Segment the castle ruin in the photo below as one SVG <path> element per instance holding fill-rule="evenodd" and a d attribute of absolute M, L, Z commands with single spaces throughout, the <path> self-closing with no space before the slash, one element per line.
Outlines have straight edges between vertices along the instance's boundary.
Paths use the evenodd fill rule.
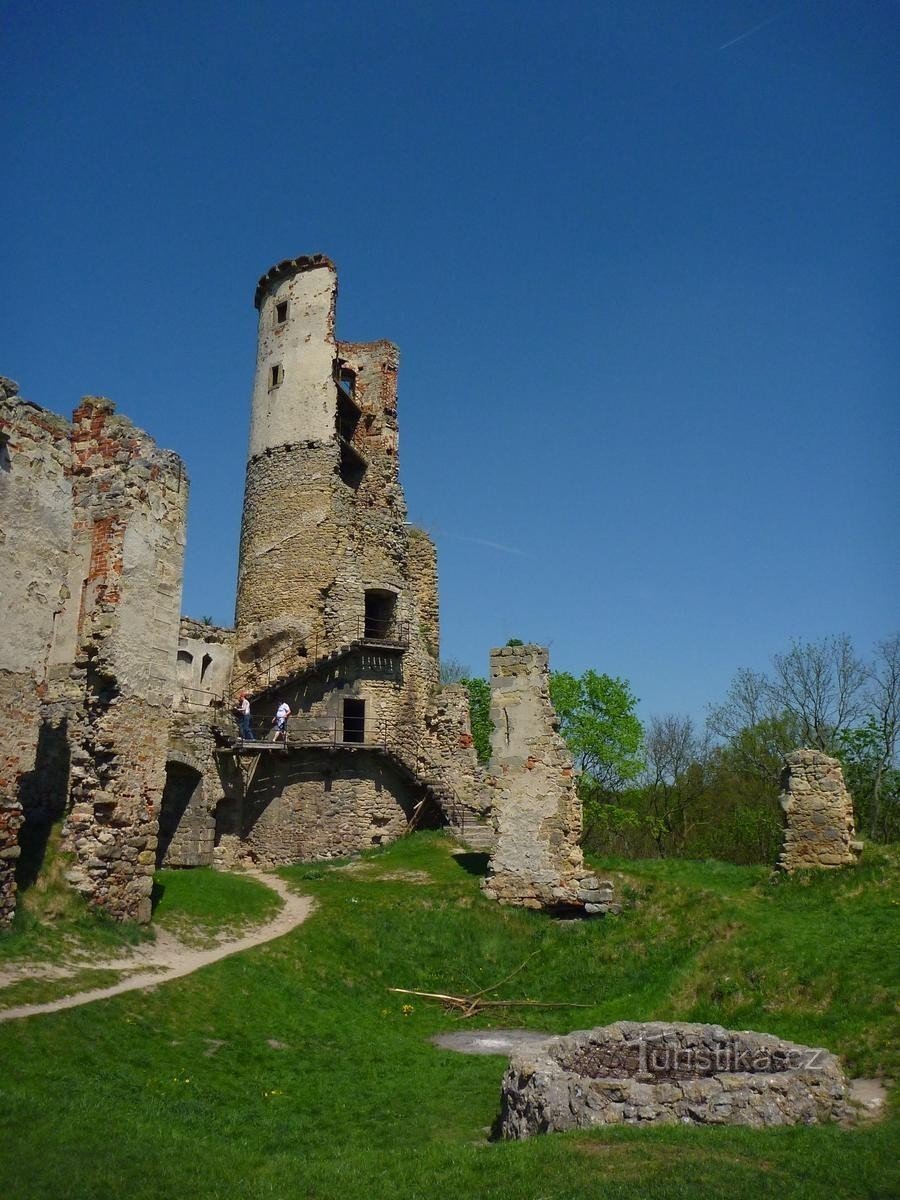
<path fill-rule="evenodd" d="M 102 398 L 85 398 L 69 422 L 20 397 L 16 385 L 3 379 L 0 394 L 0 509 L 7 564 L 0 609 L 7 633 L 0 668 L 0 708 L 4 727 L 0 780 L 0 923 L 9 921 L 15 904 L 15 873 L 25 880 L 61 821 L 63 849 L 72 854 L 69 881 L 93 903 L 119 919 L 148 920 L 154 867 L 253 861 L 269 865 L 346 854 L 389 841 L 413 827 L 449 825 L 477 847 L 491 844 L 463 692 L 440 688 L 437 572 L 434 545 L 425 533 L 409 525 L 398 475 L 397 350 L 390 342 L 348 343 L 335 338 L 337 275 L 332 261 L 317 255 L 281 261 L 260 279 L 254 296 L 259 318 L 234 629 L 216 627 L 180 617 L 188 479 L 180 458 L 157 447 Z M 256 741 L 236 741 L 231 707 L 239 688 L 251 693 Z M 267 740 L 273 714 L 283 700 L 293 710 L 283 742 Z"/>
<path fill-rule="evenodd" d="M 594 915 L 617 911 L 610 884 L 586 873 L 580 851 L 581 811 L 573 766 L 549 699 L 547 653 L 538 646 L 509 646 L 491 654 L 492 759 L 486 768 L 476 762 L 465 687 L 440 685 L 436 549 L 427 534 L 409 524 L 398 474 L 397 349 L 391 342 L 345 343 L 336 337 L 337 272 L 328 257 L 311 255 L 281 261 L 260 278 L 255 293 L 258 324 L 234 627 L 219 627 L 180 616 L 188 482 L 183 463 L 98 397 L 85 397 L 68 421 L 23 398 L 12 381 L 0 377 L 0 539 L 5 555 L 0 597 L 4 636 L 0 673 L 0 929 L 13 919 L 18 882 L 32 883 L 52 837 L 66 853 L 66 879 L 92 904 L 117 919 L 148 921 L 155 867 L 285 863 L 344 855 L 389 842 L 413 828 L 447 826 L 472 849 L 493 851 L 483 892 L 501 903 Z M 852 806 L 837 763 L 814 751 L 797 751 L 789 760 L 782 799 L 786 828 L 781 867 L 836 866 L 855 860 Z M 252 696 L 253 740 L 236 738 L 233 704 L 240 689 Z M 286 701 L 292 714 L 280 740 L 270 737 L 274 713 Z"/>

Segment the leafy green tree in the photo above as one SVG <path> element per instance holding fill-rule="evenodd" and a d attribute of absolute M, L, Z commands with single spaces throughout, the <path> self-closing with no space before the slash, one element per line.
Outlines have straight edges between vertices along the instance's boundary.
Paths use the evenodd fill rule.
<path fill-rule="evenodd" d="M 478 677 L 474 677 L 462 680 L 468 691 L 471 731 L 479 763 L 487 763 L 491 756 L 491 737 L 494 727 L 490 715 L 490 688 L 486 679 Z"/>
<path fill-rule="evenodd" d="M 602 806 L 614 804 L 628 783 L 638 777 L 643 767 L 641 752 L 643 730 L 635 711 L 637 700 L 626 680 L 588 670 L 578 677 L 566 672 L 551 673 L 550 693 L 560 724 L 560 730 L 580 771 L 579 791 L 585 810 L 585 822 L 588 829 L 611 816 L 600 812 Z"/>

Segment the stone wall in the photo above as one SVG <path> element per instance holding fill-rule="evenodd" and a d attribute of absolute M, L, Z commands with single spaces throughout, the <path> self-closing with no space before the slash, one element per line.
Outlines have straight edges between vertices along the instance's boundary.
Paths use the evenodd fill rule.
<path fill-rule="evenodd" d="M 472 735 L 468 691 L 462 683 L 443 686 L 436 694 L 426 714 L 426 731 L 429 742 L 428 753 L 420 765 L 421 772 L 439 780 L 448 793 L 454 797 L 459 811 L 451 814 L 451 824 L 466 824 L 484 821 L 489 815 L 489 801 L 484 782 L 484 771 L 479 765 Z"/>
<path fill-rule="evenodd" d="M 4 443 L 0 465 L 0 539 L 8 549 L 10 567 L 3 595 L 4 644 L 0 661 L 0 717 L 4 724 L 2 788 L 5 800 L 21 800 L 26 821 L 20 834 L 30 862 L 39 862 L 51 822 L 67 813 L 63 846 L 76 856 L 68 878 L 91 902 L 119 918 L 147 920 L 172 698 L 180 605 L 187 482 L 181 462 L 116 413 L 110 401 L 90 396 L 81 403 L 70 423 L 18 397 L 6 381 L 0 396 L 0 434 Z"/>
<path fill-rule="evenodd" d="M 592 916 L 614 910 L 611 884 L 586 873 L 579 842 L 582 831 L 582 813 L 571 754 L 558 731 L 558 721 L 550 699 L 548 652 L 535 644 L 491 650 L 490 670 L 492 735 L 492 757 L 485 774 L 497 839 L 483 887 L 486 894 L 502 903 L 532 908 L 580 908 Z"/>
<path fill-rule="evenodd" d="M 310 749 L 301 753 L 266 754 L 259 765 L 252 791 L 244 803 L 240 833 L 241 846 L 254 862 L 274 865 L 344 856 L 392 841 L 404 833 L 415 806 L 422 797 L 421 789 L 412 781 L 401 776 L 388 759 L 373 751 L 340 749 L 336 751 Z"/>
<path fill-rule="evenodd" d="M 3 576 L 0 591 L 0 626 L 4 634 L 0 646 L 0 803 L 10 815 L 5 830 L 7 856 L 0 870 L 5 878 L 3 907 L 9 916 L 14 898 L 12 868 L 26 884 L 33 860 L 40 858 L 52 820 L 62 817 L 68 788 L 68 729 L 80 698 L 80 689 L 70 687 L 68 678 L 74 654 L 82 564 L 73 557 L 73 482 L 71 474 L 71 426 L 67 421 L 20 397 L 16 383 L 0 377 L 0 544 L 3 554 Z M 9 840 L 17 830 L 27 853 L 19 861 Z"/>
<path fill-rule="evenodd" d="M 252 822 L 254 853 L 285 861 L 285 853 L 320 856 L 392 836 L 405 825 L 395 810 L 383 833 L 372 833 L 366 783 L 358 778 L 360 765 L 371 765 L 380 790 L 393 791 L 401 808 L 442 776 L 444 751 L 428 727 L 427 714 L 439 687 L 439 621 L 435 548 L 426 534 L 409 526 L 398 470 L 398 350 L 390 341 L 348 342 L 335 339 L 336 271 L 329 259 L 315 255 L 281 262 L 260 280 L 255 299 L 259 314 L 258 348 L 240 551 L 233 688 L 250 692 L 255 730 L 265 737 L 278 702 L 286 699 L 295 715 L 289 733 L 294 744 L 341 741 L 345 701 L 365 703 L 365 742 L 390 747 L 395 763 L 386 754 L 340 759 L 350 774 L 328 779 L 332 795 L 343 794 L 356 832 L 313 837 L 304 818 L 292 834 L 285 833 L 285 812 L 320 811 L 318 799 L 297 808 L 291 795 L 276 797 L 261 770 L 254 778 L 241 807 L 246 815 L 266 793 L 271 812 Z M 367 597 L 384 605 L 386 628 L 367 631 Z M 395 768 L 399 773 L 395 785 L 384 780 Z"/>
<path fill-rule="evenodd" d="M 853 1120 L 853 1113 L 847 1099 L 848 1085 L 838 1060 L 823 1049 L 806 1047 L 761 1033 L 727 1031 L 720 1026 L 678 1022 L 619 1022 L 609 1026 L 577 1032 L 513 1052 L 502 1087 L 501 1137 L 520 1140 L 536 1134 L 610 1125 L 739 1125 L 754 1128 Z"/>
<path fill-rule="evenodd" d="M 23 820 L 21 805 L 16 802 L 0 801 L 0 929 L 7 927 L 11 922 L 15 912 L 17 887 L 15 869 L 20 853 L 18 834 Z"/>
<path fill-rule="evenodd" d="M 213 625 L 182 616 L 180 621 L 177 658 L 177 686 L 174 702 L 176 708 L 206 708 L 220 704 L 227 707 L 231 704 L 230 686 L 233 663 L 235 635 L 233 629 Z"/>
<path fill-rule="evenodd" d="M 851 797 L 844 783 L 842 769 L 838 760 L 816 750 L 799 749 L 788 755 L 782 778 L 782 793 L 780 799 L 784 822 L 784 840 L 777 866 L 787 871 L 810 868 L 834 868 L 855 862 L 863 846 L 855 840 L 854 817 Z"/>

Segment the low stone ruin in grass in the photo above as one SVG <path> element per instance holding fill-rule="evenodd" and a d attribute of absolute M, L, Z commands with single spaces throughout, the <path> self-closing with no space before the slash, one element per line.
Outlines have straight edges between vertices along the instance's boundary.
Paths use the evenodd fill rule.
<path fill-rule="evenodd" d="M 761 1033 L 728 1031 L 715 1024 L 623 1022 L 579 1032 L 513 1051 L 502 1087 L 501 1137 L 518 1140 L 540 1133 L 607 1125 L 694 1124 L 731 1124 L 757 1128 L 853 1120 L 854 1111 L 848 1102 L 848 1084 L 837 1058 L 825 1050 L 805 1047 Z"/>

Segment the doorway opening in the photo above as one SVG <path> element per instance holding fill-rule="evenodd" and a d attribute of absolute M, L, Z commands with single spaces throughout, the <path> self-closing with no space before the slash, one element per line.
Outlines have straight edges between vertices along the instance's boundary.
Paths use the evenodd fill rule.
<path fill-rule="evenodd" d="M 365 740 L 365 700 L 345 699 L 343 703 L 343 735 L 342 739 L 344 742 L 362 744 Z"/>
<path fill-rule="evenodd" d="M 394 617 L 397 596 L 393 593 L 374 589 L 365 591 L 365 612 L 363 636 L 367 640 L 373 641 L 390 642 L 394 631 Z"/>

